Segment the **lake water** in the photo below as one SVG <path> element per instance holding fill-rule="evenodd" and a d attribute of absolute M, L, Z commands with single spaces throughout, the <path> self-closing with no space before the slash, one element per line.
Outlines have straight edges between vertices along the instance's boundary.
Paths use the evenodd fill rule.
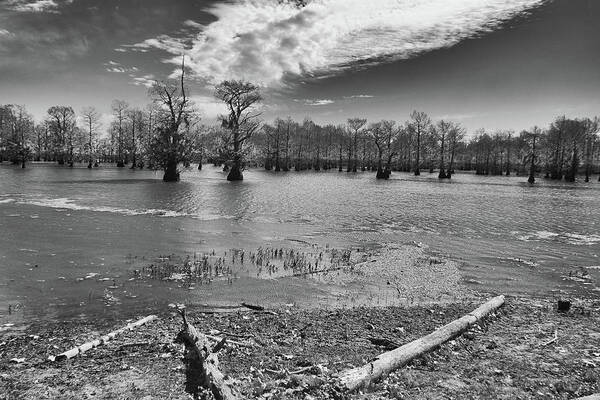
<path fill-rule="evenodd" d="M 228 183 L 220 169 L 207 166 L 200 172 L 194 169 L 184 172 L 180 183 L 162 183 L 160 173 L 106 167 L 98 169 L 56 167 L 48 165 L 31 165 L 24 170 L 3 164 L 0 173 L 0 322 L 73 316 L 90 317 L 127 311 L 136 312 L 182 298 L 205 303 L 244 299 L 235 287 L 192 294 L 172 285 L 129 282 L 132 269 L 162 254 L 186 254 L 236 248 L 253 249 L 266 245 L 292 247 L 306 243 L 339 248 L 372 246 L 382 243 L 423 242 L 430 250 L 460 261 L 465 283 L 480 291 L 553 297 L 563 291 L 585 291 L 587 295 L 597 296 L 600 244 L 600 182 L 569 184 L 540 180 L 531 188 L 524 177 L 483 177 L 458 173 L 449 181 L 439 182 L 435 174 L 418 177 L 396 172 L 389 181 L 376 181 L 372 173 L 305 172 L 273 173 L 260 170 L 246 171 L 244 182 Z M 324 289 L 291 283 L 282 289 L 271 282 L 254 284 L 254 291 L 295 302 Z M 125 295 L 111 308 L 90 299 L 103 297 L 103 287 L 94 279 L 80 279 L 91 274 L 115 278 Z M 22 311 L 8 313 L 8 304 L 22 304 Z M 569 273 L 586 279 L 564 280 Z"/>

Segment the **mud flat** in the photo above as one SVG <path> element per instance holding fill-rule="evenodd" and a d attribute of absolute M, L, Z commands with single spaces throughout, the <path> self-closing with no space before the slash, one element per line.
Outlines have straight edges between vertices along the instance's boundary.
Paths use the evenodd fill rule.
<path fill-rule="evenodd" d="M 504 307 L 481 325 L 394 373 L 367 390 L 346 396 L 352 399 L 426 399 L 437 398 L 542 399 L 569 399 L 600 391 L 600 303 L 586 300 L 578 300 L 568 313 L 558 313 L 552 301 L 508 297 Z M 284 308 L 275 309 L 268 313 L 246 310 L 224 313 L 206 313 L 190 308 L 187 313 L 198 329 L 216 337 L 228 336 L 232 342 L 219 353 L 221 370 L 232 379 L 244 398 L 317 399 L 333 398 L 337 395 L 332 384 L 336 373 L 368 362 L 386 349 L 371 342 L 368 338 L 380 338 L 401 345 L 424 335 L 472 310 L 480 301 L 397 307 L 360 307 L 336 310 Z M 181 326 L 181 318 L 173 312 L 163 312 L 159 319 L 74 358 L 61 363 L 47 361 L 48 355 L 54 355 L 124 325 L 126 321 L 107 324 L 101 320 L 82 322 L 75 321 L 31 326 L 25 331 L 5 333 L 0 342 L 0 393 L 6 399 L 75 399 L 90 398 L 113 399 L 186 399 L 182 347 L 172 342 Z"/>
<path fill-rule="evenodd" d="M 220 367 L 244 399 L 405 399 L 462 398 L 504 399 L 568 399 L 600 392 L 600 301 L 589 298 L 573 299 L 571 309 L 565 313 L 558 313 L 555 299 L 507 297 L 505 306 L 461 336 L 392 373 L 371 387 L 355 393 L 341 394 L 335 386 L 337 373 L 369 362 L 390 348 L 411 342 L 468 313 L 492 295 L 465 288 L 456 262 L 430 254 L 421 243 L 408 243 L 352 252 L 347 265 L 326 267 L 324 271 L 295 275 L 294 271 L 270 270 L 276 277 L 252 278 L 289 295 L 288 287 L 299 288 L 294 297 L 301 300 L 284 304 L 274 297 L 236 293 L 236 299 L 249 299 L 265 307 L 264 311 L 255 311 L 236 303 L 211 308 L 201 303 L 188 303 L 187 316 L 199 331 L 212 337 L 215 343 L 224 336 L 229 341 L 219 353 Z M 75 357 L 61 362 L 50 362 L 48 358 L 100 337 L 137 319 L 77 319 L 49 322 L 34 322 L 20 327 L 0 326 L 0 397 L 10 399 L 188 399 L 182 346 L 173 342 L 181 326 L 181 317 L 172 309 L 164 307 L 153 311 L 159 318 Z M 225 287 L 232 297 L 238 288 L 235 283 L 217 282 L 208 285 L 215 294 Z M 315 287 L 323 288 L 320 301 L 310 302 Z"/>

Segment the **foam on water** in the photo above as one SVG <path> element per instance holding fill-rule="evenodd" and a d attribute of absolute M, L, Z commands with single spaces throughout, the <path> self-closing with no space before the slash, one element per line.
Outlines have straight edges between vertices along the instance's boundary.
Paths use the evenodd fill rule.
<path fill-rule="evenodd" d="M 568 233 L 564 235 L 567 237 L 567 241 L 572 244 L 577 245 L 591 245 L 600 242 L 600 235 L 594 234 L 587 235 L 583 234 Z"/>
<path fill-rule="evenodd" d="M 40 199 L 26 199 L 20 200 L 16 203 L 61 210 L 87 211 L 119 214 L 129 216 L 149 215 L 161 217 L 190 217 L 194 219 L 209 221 L 209 220 L 228 219 L 233 218 L 230 216 L 225 216 L 210 214 L 194 214 L 162 209 L 131 209 L 108 206 L 86 205 L 77 203 L 70 199 L 66 198 L 42 198 Z"/>
<path fill-rule="evenodd" d="M 546 231 L 539 231 L 528 234 L 520 234 L 517 232 L 513 231 L 512 234 L 517 235 L 517 239 L 523 241 L 532 241 L 555 240 L 559 240 L 571 244 L 580 246 L 587 245 L 592 245 L 600 242 L 600 235 L 594 234 L 583 234 L 568 232 L 559 233 Z"/>

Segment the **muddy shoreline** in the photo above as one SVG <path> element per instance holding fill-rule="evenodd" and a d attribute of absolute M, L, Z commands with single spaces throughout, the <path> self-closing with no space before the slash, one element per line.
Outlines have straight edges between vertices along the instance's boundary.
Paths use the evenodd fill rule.
<path fill-rule="evenodd" d="M 352 399 L 506 398 L 569 399 L 600 391 L 600 302 L 579 300 L 569 313 L 557 313 L 552 301 L 508 298 L 505 306 L 483 324 L 396 372 L 366 391 L 347 396 Z M 205 333 L 228 338 L 247 345 L 230 344 L 219 354 L 222 370 L 233 379 L 244 398 L 318 399 L 333 398 L 334 392 L 330 384 L 336 372 L 365 363 L 387 349 L 370 343 L 368 337 L 379 337 L 403 344 L 422 336 L 470 311 L 478 305 L 478 301 L 421 306 L 339 309 L 335 310 L 282 308 L 263 313 L 249 310 L 224 313 L 205 313 L 193 308 L 187 310 L 196 327 Z M 56 323 L 30 326 L 27 331 L 17 335 L 4 335 L 0 345 L 0 391 L 6 399 L 79 399 L 83 398 L 122 399 L 186 399 L 181 346 L 172 342 L 182 323 L 177 313 L 167 311 L 160 314 L 158 320 L 118 337 L 113 341 L 65 362 L 51 363 L 46 358 L 125 325 L 126 321 L 107 323 L 100 321 Z M 318 380 L 317 388 L 305 389 L 305 379 Z M 557 331 L 557 340 L 546 345 L 554 336 Z"/>
<path fill-rule="evenodd" d="M 206 304 L 200 302 L 187 304 L 188 315 L 201 332 L 217 337 L 227 336 L 231 342 L 218 354 L 223 372 L 234 381 L 243 398 L 304 399 L 348 398 L 353 399 L 429 399 L 433 398 L 546 399 L 568 399 L 600 391 L 600 301 L 589 298 L 575 299 L 570 313 L 557 313 L 556 298 L 507 297 L 506 305 L 482 324 L 430 354 L 420 358 L 363 392 L 341 397 L 331 384 L 336 373 L 367 362 L 387 349 L 371 342 L 369 338 L 384 339 L 399 345 L 410 342 L 471 311 L 493 294 L 477 292 L 465 286 L 457 263 L 430 253 L 419 243 L 383 246 L 375 251 L 357 252 L 349 266 L 311 275 L 312 279 L 289 277 L 256 280 L 289 296 L 292 302 L 271 301 L 273 292 L 250 298 L 267 308 L 268 312 L 256 312 L 239 306 L 245 295 L 236 293 L 236 283 L 204 285 L 204 290 L 229 291 L 229 302 Z M 181 326 L 181 318 L 171 309 L 165 306 L 149 310 L 160 318 L 65 362 L 49 362 L 48 358 L 124 326 L 132 320 L 114 313 L 108 318 L 73 318 L 60 321 L 35 321 L 19 326 L 1 326 L 0 339 L 0 397 L 10 399 L 163 399 L 186 399 L 182 346 L 172 342 Z M 304 290 L 307 298 L 314 294 L 308 284 L 331 289 L 310 304 L 292 300 Z M 192 283 L 174 281 L 175 286 Z"/>

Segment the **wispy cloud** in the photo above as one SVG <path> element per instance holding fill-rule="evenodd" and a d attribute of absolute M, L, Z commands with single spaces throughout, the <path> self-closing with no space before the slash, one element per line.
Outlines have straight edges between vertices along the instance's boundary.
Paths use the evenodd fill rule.
<path fill-rule="evenodd" d="M 130 77 L 134 79 L 132 81 L 131 83 L 137 86 L 144 86 L 148 88 L 152 87 L 155 83 L 155 79 L 154 75 L 150 74 L 145 75 L 140 77 L 130 74 Z"/>
<path fill-rule="evenodd" d="M 121 48 L 134 51 L 147 52 L 148 50 L 153 48 L 166 51 L 173 54 L 178 54 L 180 55 L 184 53 L 186 49 L 186 44 L 191 40 L 184 38 L 177 38 L 166 35 L 161 35 L 156 38 L 148 39 L 142 42 L 131 45 L 122 45 Z"/>
<path fill-rule="evenodd" d="M 108 62 L 104 64 L 105 68 L 107 72 L 126 73 L 130 73 L 137 72 L 138 68 L 134 66 L 133 67 L 129 67 L 125 66 L 120 63 L 111 60 L 111 61 Z"/>
<path fill-rule="evenodd" d="M 71 4 L 74 0 L 66 0 L 57 2 L 56 0 L 8 0 L 7 4 L 9 9 L 20 12 L 45 12 L 58 13 L 58 10 L 61 4 Z"/>
<path fill-rule="evenodd" d="M 347 96 L 344 98 L 351 99 L 361 99 L 374 98 L 374 96 L 372 95 L 363 94 L 360 94 L 356 95 Z"/>
<path fill-rule="evenodd" d="M 306 104 L 308 105 L 315 106 L 320 106 L 332 104 L 334 103 L 334 101 L 329 99 L 318 99 L 316 100 L 307 102 Z"/>
<path fill-rule="evenodd" d="M 188 66 L 199 76 L 212 83 L 235 77 L 250 80 L 268 86 L 280 85 L 288 75 L 315 75 L 335 73 L 350 67 L 412 57 L 423 52 L 451 46 L 463 40 L 497 28 L 501 23 L 544 3 L 546 0 L 372 0 L 312 0 L 304 7 L 297 7 L 293 1 L 242 0 L 234 3 L 220 3 L 207 10 L 217 18 L 192 37 L 190 45 L 184 47 L 189 59 Z M 163 36 L 135 45 L 140 48 L 154 47 L 177 55 L 181 55 L 183 40 Z M 186 21 L 187 26 L 193 25 L 190 21 Z M 176 58 L 170 62 L 180 63 Z"/>

